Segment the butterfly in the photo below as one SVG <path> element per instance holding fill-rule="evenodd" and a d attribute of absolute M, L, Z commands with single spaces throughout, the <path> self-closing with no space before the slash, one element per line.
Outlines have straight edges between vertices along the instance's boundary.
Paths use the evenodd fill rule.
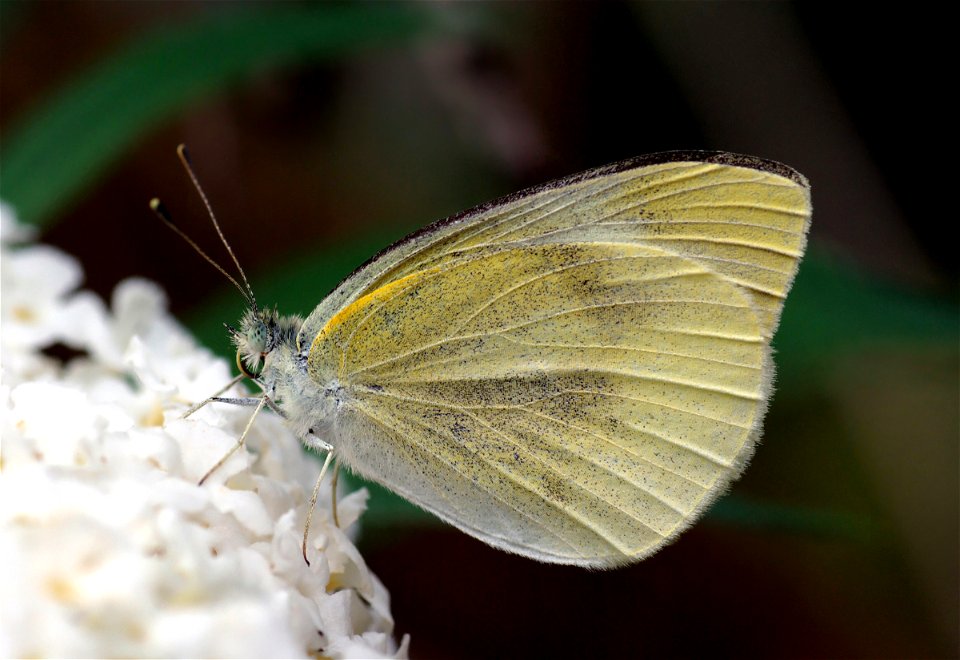
<path fill-rule="evenodd" d="M 759 438 L 775 375 L 770 343 L 804 250 L 812 212 L 808 180 L 791 168 L 768 160 L 721 152 L 666 152 L 620 162 L 509 195 L 432 224 L 380 252 L 344 280 L 305 319 L 258 307 L 247 284 L 249 308 L 233 335 L 239 368 L 261 386 L 265 395 L 248 401 L 276 409 L 308 446 L 321 449 L 358 475 L 380 484 L 490 546 L 545 562 L 603 568 L 633 563 L 657 551 L 690 525 L 744 469 Z"/>

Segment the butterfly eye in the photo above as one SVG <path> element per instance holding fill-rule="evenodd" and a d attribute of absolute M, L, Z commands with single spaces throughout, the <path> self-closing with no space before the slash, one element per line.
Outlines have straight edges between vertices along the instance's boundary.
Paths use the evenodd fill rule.
<path fill-rule="evenodd" d="M 251 345 L 255 347 L 260 351 L 264 350 L 268 343 L 270 336 L 269 327 L 265 324 L 261 322 L 255 325 L 250 335 Z"/>

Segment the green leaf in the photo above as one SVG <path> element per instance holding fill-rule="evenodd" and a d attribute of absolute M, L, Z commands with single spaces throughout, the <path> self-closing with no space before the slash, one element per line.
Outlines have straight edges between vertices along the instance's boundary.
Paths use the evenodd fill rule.
<path fill-rule="evenodd" d="M 0 144 L 0 160 L 3 164 L 0 197 L 14 206 L 21 220 L 37 224 L 47 223 L 79 194 L 96 181 L 138 138 L 191 103 L 238 82 L 251 73 L 307 60 L 337 57 L 364 48 L 395 43 L 421 35 L 436 25 L 431 14 L 411 5 L 385 5 L 378 3 L 314 7 L 286 6 L 246 11 L 162 29 L 142 38 L 64 88 L 21 121 Z"/>

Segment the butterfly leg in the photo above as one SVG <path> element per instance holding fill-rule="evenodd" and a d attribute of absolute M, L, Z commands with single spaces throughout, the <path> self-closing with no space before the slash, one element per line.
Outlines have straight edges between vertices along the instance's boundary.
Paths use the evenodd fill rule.
<path fill-rule="evenodd" d="M 340 464 L 338 462 L 334 464 L 334 469 L 331 484 L 331 506 L 333 518 L 333 521 L 336 527 L 340 527 L 337 508 L 337 490 Z"/>
<path fill-rule="evenodd" d="M 202 401 L 192 406 L 180 416 L 182 420 L 187 418 L 209 403 L 224 403 L 241 406 L 255 406 L 259 405 L 262 397 L 222 397 L 221 395 L 246 377 L 242 374 L 233 378 L 222 388 L 213 395 Z M 287 417 L 282 411 L 267 395 L 266 406 L 282 417 Z"/>
<path fill-rule="evenodd" d="M 243 432 L 239 438 L 235 446 L 222 457 L 200 480 L 198 485 L 202 485 L 208 479 L 210 475 L 223 465 L 242 445 L 252 426 L 253 422 L 268 400 L 268 397 L 265 395 L 259 399 L 256 409 L 251 416 Z"/>
<path fill-rule="evenodd" d="M 266 395 L 259 397 L 242 397 L 238 398 L 232 397 L 211 397 L 207 402 L 215 402 L 241 406 L 255 406 L 260 405 L 260 402 L 265 399 L 268 408 L 282 417 L 286 418 L 285 413 Z"/>
<path fill-rule="evenodd" d="M 302 554 L 305 561 L 308 566 L 310 565 L 307 555 L 307 541 L 313 513 L 319 494 L 321 484 L 326 472 L 334 457 L 334 450 L 333 446 L 318 438 L 316 441 L 317 446 L 327 452 L 326 457 L 309 501 L 302 542 Z"/>
<path fill-rule="evenodd" d="M 245 376 L 241 374 L 232 379 L 222 388 L 213 395 L 204 400 L 203 401 L 192 406 L 181 416 L 181 419 L 185 419 L 203 407 L 207 404 L 217 400 L 219 396 L 241 381 Z"/>

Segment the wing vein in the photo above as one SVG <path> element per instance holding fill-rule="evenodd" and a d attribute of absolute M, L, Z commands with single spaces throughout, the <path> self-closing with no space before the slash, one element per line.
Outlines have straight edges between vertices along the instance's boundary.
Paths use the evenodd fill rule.
<path fill-rule="evenodd" d="M 505 218 L 501 218 L 489 224 L 481 223 L 474 227 L 475 231 L 466 233 L 450 245 L 454 248 L 462 245 L 466 242 L 485 231 L 497 228 L 504 224 L 516 219 L 527 213 L 533 213 L 552 203 L 556 202 L 564 197 L 573 195 L 576 191 L 572 190 L 568 190 L 565 192 L 559 191 L 549 191 L 557 194 L 545 195 L 543 199 L 539 200 L 538 204 L 528 208 L 518 205 L 516 208 L 512 209 L 513 213 Z M 534 222 L 544 215 L 533 218 L 530 222 Z M 482 243 L 471 247 L 478 247 L 488 244 Z M 444 254 L 448 254 L 455 250 L 449 250 Z"/>
<path fill-rule="evenodd" d="M 465 413 L 472 416 L 471 410 L 489 408 L 508 409 L 545 418 L 572 429 L 594 437 L 627 453 L 639 461 L 652 466 L 696 486 L 703 488 L 699 483 L 682 474 L 653 462 L 637 453 L 627 446 L 618 443 L 606 436 L 593 431 L 556 418 L 550 415 L 530 409 L 526 406 L 557 396 L 562 396 L 563 392 L 519 405 L 503 406 L 467 406 L 422 399 L 410 396 L 404 396 L 385 390 L 372 392 L 379 396 L 386 396 L 396 400 L 447 409 Z M 654 436 L 659 439 L 668 442 L 716 463 L 716 461 L 700 454 L 686 445 L 677 444 L 659 436 Z M 577 390 L 567 390 L 572 393 Z"/>
<path fill-rule="evenodd" d="M 670 191 L 663 194 L 646 198 L 641 202 L 625 210 L 629 210 L 633 208 L 637 208 L 655 201 L 659 201 L 680 195 L 688 194 L 714 188 L 726 186 L 737 186 L 748 183 L 761 183 L 761 185 L 770 185 L 765 181 L 762 174 L 752 178 L 745 178 L 736 180 L 722 181 Z"/>
<path fill-rule="evenodd" d="M 753 425 L 746 425 L 715 417 L 691 410 L 681 408 L 649 399 L 608 392 L 600 390 L 574 389 L 565 388 L 557 392 L 521 403 L 509 404 L 491 404 L 487 403 L 471 405 L 450 403 L 408 395 L 404 396 L 385 389 L 375 390 L 363 389 L 364 394 L 372 394 L 389 397 L 397 400 L 463 411 L 489 409 L 519 410 L 568 394 L 584 394 L 619 398 L 646 404 L 694 416 L 743 430 L 751 430 Z"/>
<path fill-rule="evenodd" d="M 597 197 L 610 190 L 619 187 L 625 187 L 647 176 L 646 172 L 640 172 L 635 176 L 619 181 L 615 181 L 609 185 L 598 189 L 585 191 L 572 189 L 561 195 L 555 196 L 545 203 L 530 210 L 535 211 L 548 204 L 559 200 L 566 196 L 575 198 L 566 202 L 566 203 L 539 216 L 534 217 L 524 223 L 495 235 L 475 247 L 482 247 L 496 244 L 504 236 L 521 230 L 545 219 L 577 202 Z M 682 173 L 674 178 L 658 182 L 656 185 L 672 184 L 689 179 L 693 179 L 718 169 L 718 167 L 711 167 L 704 169 L 697 167 L 682 167 L 669 169 L 682 169 Z M 509 217 L 490 226 L 497 227 L 506 222 Z M 537 238 L 549 235 L 559 230 L 554 230 L 535 237 Z M 577 226 L 596 223 L 596 221 Z M 472 235 L 478 235 L 479 231 Z M 518 217 L 515 215 L 510 218 Z"/>
<path fill-rule="evenodd" d="M 541 459 L 527 451 L 520 442 L 509 436 L 466 409 L 464 412 L 479 423 L 508 442 L 518 450 L 524 452 L 524 455 L 535 461 L 546 470 L 576 486 L 580 490 L 624 513 L 643 527 L 663 538 L 664 534 L 653 528 L 632 514 L 627 512 L 618 505 L 582 484 L 574 480 L 570 480 L 568 475 L 562 474 Z M 591 457 L 570 452 L 574 454 L 619 479 L 623 479 L 639 490 L 643 492 L 673 511 L 683 517 L 684 513 L 657 495 L 629 479 L 624 475 L 615 473 L 607 467 L 594 461 Z M 601 535 L 605 534 L 590 526 L 591 529 Z M 630 555 L 634 553 L 624 550 L 624 554 Z"/>
<path fill-rule="evenodd" d="M 758 401 L 762 398 L 758 395 L 719 386 L 702 384 L 697 382 L 638 374 L 612 369 L 550 369 L 534 368 L 527 371 L 516 370 L 504 375 L 513 378 L 546 373 L 553 375 L 578 375 L 584 373 L 592 375 L 603 375 L 634 378 L 640 380 L 687 387 L 698 390 L 707 391 L 750 401 Z M 433 378 L 422 378 L 403 377 L 394 379 L 391 383 L 414 384 L 448 383 L 453 382 L 492 380 L 488 378 L 437 377 Z"/>
<path fill-rule="evenodd" d="M 613 345 L 569 344 L 541 342 L 529 342 L 504 335 L 503 339 L 520 345 L 534 347 L 549 347 L 577 349 L 600 349 L 619 350 L 677 357 L 749 369 L 754 370 L 759 370 L 763 367 L 718 359 L 659 350 Z"/>
<path fill-rule="evenodd" d="M 632 553 L 622 549 L 602 532 L 597 530 L 590 521 L 584 520 L 581 516 L 565 510 L 556 503 L 546 498 L 521 480 L 484 456 L 477 450 L 464 446 L 464 449 L 495 471 L 520 488 L 530 493 L 554 509 L 578 522 L 595 533 L 602 539 L 616 550 L 630 557 Z M 512 509 L 522 516 L 530 520 L 540 527 L 547 530 L 565 545 L 577 553 L 575 545 L 553 529 L 547 527 L 543 523 L 478 482 L 472 480 L 472 483 L 483 490 L 506 506 Z M 434 455 L 456 472 L 461 472 L 454 464 L 440 456 Z M 369 410 L 362 406 L 355 407 L 369 418 L 374 419 Z M 414 420 L 414 424 L 424 428 L 423 424 Z M 417 442 L 417 446 L 423 451 L 427 450 Z M 385 427 L 385 423 L 377 419 L 380 426 Z"/>
<path fill-rule="evenodd" d="M 566 197 L 567 199 L 563 204 L 546 212 L 541 215 L 533 217 L 527 221 L 514 227 L 511 227 L 504 231 L 490 237 L 481 245 L 492 245 L 500 241 L 506 235 L 520 231 L 532 225 L 542 221 L 577 202 L 581 202 L 589 197 L 598 195 L 620 185 L 620 182 L 614 182 L 607 186 L 597 190 L 589 191 L 589 195 L 583 196 L 582 190 L 577 189 L 572 189 L 561 195 L 555 196 L 552 201 L 558 201 Z M 536 207 L 536 210 L 543 207 Z"/>
<path fill-rule="evenodd" d="M 622 301 L 583 306 L 566 310 L 521 323 L 491 331 L 449 337 L 420 346 L 377 363 L 358 368 L 346 375 L 345 379 L 370 370 L 448 343 L 498 335 L 548 320 L 579 312 L 623 306 L 652 304 L 659 303 L 692 303 L 740 309 L 749 309 L 749 305 L 736 305 L 716 301 L 704 300 L 674 299 L 649 299 L 645 300 Z M 670 332 L 676 332 L 691 335 L 735 340 L 753 343 L 760 340 L 754 337 L 739 337 L 735 335 L 690 332 L 670 329 Z M 351 336 L 356 333 L 356 328 Z"/>
<path fill-rule="evenodd" d="M 523 409 L 526 413 L 548 419 L 577 431 L 588 434 L 629 453 L 638 459 L 665 471 L 699 487 L 704 488 L 700 484 L 685 476 L 667 468 L 656 464 L 640 456 L 626 447 L 615 442 L 610 438 L 602 434 L 578 426 L 544 413 L 527 409 Z M 652 432 L 630 425 L 635 430 L 692 453 L 713 463 L 725 469 L 730 469 L 732 466 L 718 458 L 702 452 L 697 449 Z"/>
<path fill-rule="evenodd" d="M 453 332 L 459 332 L 486 309 L 513 292 L 552 275 L 583 266 L 595 264 L 642 259 L 649 259 L 650 257 L 634 255 L 615 257 L 589 260 L 567 265 L 537 274 L 537 275 L 517 284 L 498 293 L 482 305 L 458 326 Z M 647 283 L 652 282 L 665 281 L 692 275 L 703 275 L 703 270 L 693 270 L 686 272 L 672 273 L 668 275 L 645 278 L 639 278 L 635 281 Z M 662 258 L 674 258 L 670 257 L 659 257 Z"/>
<path fill-rule="evenodd" d="M 536 526 L 544 530 L 571 550 L 574 556 L 584 557 L 583 553 L 570 541 L 553 529 L 545 525 L 534 517 L 508 502 L 496 493 L 476 483 L 476 486 L 507 507 L 517 512 L 520 516 L 528 519 Z M 376 425 L 381 427 L 389 436 L 396 438 L 392 434 L 393 429 L 385 422 L 379 419 L 368 410 L 360 408 L 354 408 L 365 416 Z M 502 540 L 508 544 L 514 544 L 515 541 L 504 536 L 493 534 L 488 530 L 482 530 L 483 533 Z M 438 458 L 456 472 L 457 468 L 446 459 Z M 415 444 L 422 451 L 427 451 L 421 444 Z M 452 505 L 453 503 L 441 493 L 443 498 Z M 413 501 L 417 499 L 408 494 L 407 498 Z M 392 484 L 391 489 L 396 487 Z"/>
<path fill-rule="evenodd" d="M 682 242 L 702 242 L 712 244 L 730 245 L 744 247 L 768 252 L 794 258 L 799 256 L 799 252 L 780 249 L 774 247 L 753 243 L 722 238 L 707 239 L 703 237 L 661 236 L 657 236 L 649 239 L 650 241 L 655 243 L 671 241 Z M 784 275 L 788 275 L 790 273 L 752 264 L 747 264 L 754 267 Z M 698 260 L 705 257 L 695 256 L 688 257 L 693 260 Z M 737 262 L 746 264 L 749 262 Z"/>
<path fill-rule="evenodd" d="M 634 219 L 618 219 L 595 223 L 598 226 L 606 227 L 629 226 L 635 226 L 639 227 L 646 226 L 667 225 L 671 226 L 682 225 L 701 225 L 706 224 L 723 226 L 744 227 L 760 229 L 790 236 L 799 236 L 803 233 L 757 223 L 726 220 L 694 219 L 646 219 L 638 217 Z M 578 229 L 579 225 L 567 229 Z"/>
<path fill-rule="evenodd" d="M 744 425 L 710 416 L 696 411 L 682 409 L 682 408 L 640 397 L 635 397 L 617 393 L 589 390 L 582 390 L 568 389 L 561 393 L 551 395 L 536 401 L 546 400 L 550 398 L 555 398 L 565 393 L 570 393 L 595 394 L 608 397 L 613 397 L 647 404 L 683 413 L 692 415 L 715 422 L 744 430 L 748 430 L 752 429 L 752 425 Z M 535 403 L 533 400 L 530 404 Z"/>
<path fill-rule="evenodd" d="M 686 210 L 706 208 L 730 208 L 750 210 L 762 210 L 794 216 L 800 218 L 806 218 L 808 214 L 806 211 L 789 208 L 757 203 L 718 203 L 691 204 L 675 207 L 678 210 Z"/>

